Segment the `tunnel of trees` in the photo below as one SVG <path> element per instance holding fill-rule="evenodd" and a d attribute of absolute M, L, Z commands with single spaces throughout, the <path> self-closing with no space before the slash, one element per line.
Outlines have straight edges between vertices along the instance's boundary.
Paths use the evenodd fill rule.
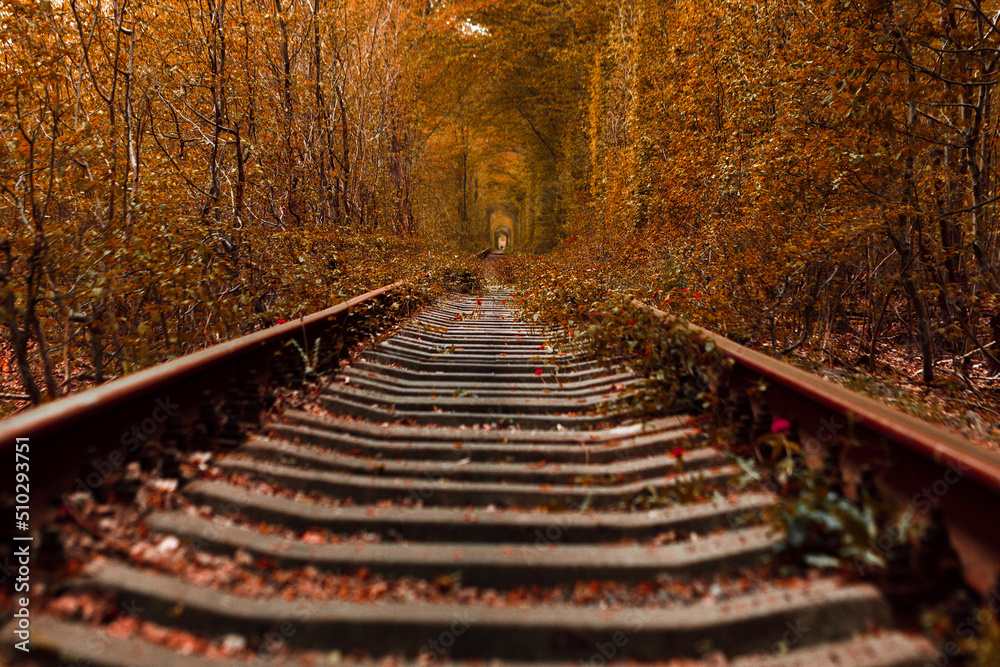
<path fill-rule="evenodd" d="M 3 75 L 0 79 L 0 297 L 7 389 L 38 401 L 326 304 L 342 295 L 424 269 L 431 252 L 455 255 L 504 246 L 512 254 L 560 253 L 567 266 L 602 267 L 605 279 L 639 291 L 723 332 L 785 354 L 815 343 L 873 371 L 887 350 L 904 345 L 921 358 L 920 380 L 933 383 L 945 371 L 968 384 L 973 365 L 986 373 L 1000 369 L 1000 336 L 994 88 L 1000 75 L 1000 33 L 994 15 L 972 0 L 775 0 L 770 2 L 618 0 L 159 0 L 0 0 Z"/>

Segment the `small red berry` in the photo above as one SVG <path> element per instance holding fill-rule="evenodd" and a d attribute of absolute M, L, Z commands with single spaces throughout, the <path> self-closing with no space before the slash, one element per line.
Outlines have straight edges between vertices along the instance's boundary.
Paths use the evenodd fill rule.
<path fill-rule="evenodd" d="M 771 429 L 772 434 L 778 434 L 786 432 L 791 429 L 791 423 L 789 420 L 782 418 L 777 418 L 772 422 Z"/>

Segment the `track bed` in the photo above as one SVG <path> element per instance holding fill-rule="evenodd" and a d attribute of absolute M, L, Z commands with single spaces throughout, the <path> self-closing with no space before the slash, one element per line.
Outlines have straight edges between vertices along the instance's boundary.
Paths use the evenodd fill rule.
<path fill-rule="evenodd" d="M 34 596 L 31 657 L 8 652 L 19 663 L 117 665 L 420 663 L 604 664 L 618 661 L 716 665 L 923 666 L 938 655 L 925 639 L 895 630 L 890 606 L 874 586 L 827 576 L 779 576 L 766 562 L 778 539 L 759 519 L 775 498 L 761 490 L 731 490 L 737 470 L 726 453 L 710 446 L 699 418 L 684 414 L 640 422 L 611 403 L 634 392 L 641 380 L 624 369 L 605 368 L 581 352 L 559 353 L 547 332 L 517 321 L 509 293 L 497 290 L 478 296 L 452 296 L 427 309 L 307 393 L 281 390 L 265 424 L 238 438 L 239 446 L 185 447 L 182 456 L 132 465 L 99 491 L 70 493 L 48 529 L 49 548 L 37 561 L 34 577 L 50 582 Z"/>

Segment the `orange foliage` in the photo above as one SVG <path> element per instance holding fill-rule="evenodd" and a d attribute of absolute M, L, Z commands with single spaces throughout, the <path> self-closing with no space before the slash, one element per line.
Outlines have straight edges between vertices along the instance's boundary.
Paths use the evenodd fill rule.
<path fill-rule="evenodd" d="M 21 392 L 36 402 L 325 305 L 425 266 L 434 256 L 423 257 L 411 268 L 411 239 L 409 110 L 414 95 L 404 56 L 419 30 L 402 30 L 415 18 L 403 3 L 354 0 L 215 2 L 44 1 L 0 0 L 0 195 L 0 326 Z"/>
<path fill-rule="evenodd" d="M 653 294 L 672 307 L 739 338 L 753 338 L 783 354 L 818 339 L 843 345 L 854 360 L 874 369 L 878 352 L 887 346 L 914 345 L 923 357 L 925 381 L 931 381 L 945 360 L 961 375 L 1000 369 L 994 345 L 999 345 L 1000 256 L 993 170 L 997 125 L 991 110 L 1000 34 L 977 4 L 912 0 L 883 4 L 823 0 L 758 3 L 637 0 L 619 5 L 601 40 L 578 58 L 587 68 L 587 95 L 581 116 L 587 135 L 566 162 L 586 163 L 585 175 L 571 184 L 577 194 L 567 227 L 577 240 L 567 255 L 581 267 L 598 264 L 624 288 Z"/>

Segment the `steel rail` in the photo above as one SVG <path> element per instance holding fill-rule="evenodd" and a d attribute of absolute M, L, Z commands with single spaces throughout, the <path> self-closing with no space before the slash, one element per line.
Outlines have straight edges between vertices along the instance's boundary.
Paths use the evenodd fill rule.
<path fill-rule="evenodd" d="M 943 507 L 951 541 L 961 558 L 966 581 L 982 594 L 997 585 L 1000 572 L 1000 533 L 994 513 L 1000 510 L 1000 455 L 954 432 L 932 424 L 774 358 L 748 348 L 703 327 L 689 325 L 734 362 L 729 389 L 744 389 L 761 380 L 766 382 L 765 401 L 775 417 L 796 418 L 804 446 L 813 450 L 844 442 L 860 445 L 843 447 L 841 463 L 848 477 L 856 479 L 863 464 L 874 467 L 878 487 L 923 516 L 937 503 Z M 671 315 L 635 299 L 632 304 L 664 320 Z"/>
<path fill-rule="evenodd" d="M 205 391 L 211 392 L 214 400 L 222 395 L 231 381 L 253 370 L 266 379 L 270 359 L 275 351 L 295 339 L 308 351 L 311 341 L 346 323 L 345 318 L 359 308 L 373 305 L 404 282 L 397 282 L 374 290 L 310 315 L 215 345 L 36 407 L 0 422 L 0 470 L 15 471 L 15 441 L 28 437 L 31 451 L 32 509 L 80 483 L 91 486 L 87 481 L 88 475 L 107 476 L 108 466 L 116 467 L 143 442 L 161 432 L 170 417 L 190 421 L 200 404 Z M 93 469 L 80 471 L 89 460 Z"/>

